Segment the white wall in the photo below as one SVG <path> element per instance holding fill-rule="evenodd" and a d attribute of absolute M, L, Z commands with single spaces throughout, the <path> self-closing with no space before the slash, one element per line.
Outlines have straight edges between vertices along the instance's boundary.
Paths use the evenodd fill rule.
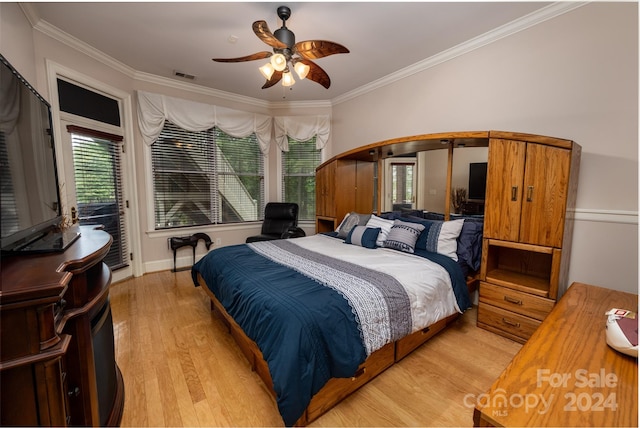
<path fill-rule="evenodd" d="M 579 281 L 637 293 L 638 283 L 637 217 L 638 201 L 638 3 L 591 3 L 411 76 L 334 106 L 333 146 L 335 154 L 360 146 L 391 138 L 435 132 L 489 130 L 525 132 L 574 140 L 583 147 L 569 282 Z"/>
<path fill-rule="evenodd" d="M 0 2 L 0 52 L 21 74 L 27 81 L 34 85 L 36 81 L 36 70 L 33 33 L 29 22 L 16 3 L 6 3 Z"/>

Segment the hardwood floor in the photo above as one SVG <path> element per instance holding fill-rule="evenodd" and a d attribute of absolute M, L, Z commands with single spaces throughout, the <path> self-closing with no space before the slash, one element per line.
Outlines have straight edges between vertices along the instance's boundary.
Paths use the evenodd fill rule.
<path fill-rule="evenodd" d="M 210 312 L 209 300 L 204 291 L 193 286 L 189 270 L 176 273 L 165 271 L 127 280 L 111 286 L 111 298 L 115 336 L 116 358 L 125 380 L 125 403 L 122 426 L 283 426 L 274 401 L 256 374 L 251 371 L 248 364 L 219 319 Z M 474 398 L 487 390 L 521 347 L 516 343 L 476 327 L 476 308 L 464 314 L 452 325 L 310 425 L 319 426 L 471 426 Z"/>

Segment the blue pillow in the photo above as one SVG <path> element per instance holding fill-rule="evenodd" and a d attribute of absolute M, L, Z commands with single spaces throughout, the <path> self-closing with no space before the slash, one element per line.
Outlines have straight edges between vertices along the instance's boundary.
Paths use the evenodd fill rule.
<path fill-rule="evenodd" d="M 381 230 L 381 228 L 369 228 L 365 226 L 354 226 L 348 234 L 346 238 L 345 243 L 350 244 L 361 246 L 367 248 L 376 248 L 376 241 Z"/>
<path fill-rule="evenodd" d="M 471 270 L 476 271 L 480 269 L 481 261 L 482 244 L 483 234 L 483 223 L 469 219 L 465 219 L 461 232 L 458 238 L 457 253 L 460 260 L 464 261 Z"/>

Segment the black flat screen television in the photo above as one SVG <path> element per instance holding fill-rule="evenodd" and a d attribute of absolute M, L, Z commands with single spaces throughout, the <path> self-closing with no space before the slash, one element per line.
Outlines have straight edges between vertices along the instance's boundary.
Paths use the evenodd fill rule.
<path fill-rule="evenodd" d="M 51 108 L 49 104 L 20 74 L 0 53 L 0 210 L 1 214 L 0 237 L 0 244 L 3 254 L 14 252 L 18 253 L 61 251 L 67 248 L 79 235 L 76 231 L 59 231 L 62 218 L 61 203 L 52 128 Z"/>
<path fill-rule="evenodd" d="M 485 201 L 486 188 L 487 162 L 469 163 L 469 174 L 468 199 L 476 201 Z"/>

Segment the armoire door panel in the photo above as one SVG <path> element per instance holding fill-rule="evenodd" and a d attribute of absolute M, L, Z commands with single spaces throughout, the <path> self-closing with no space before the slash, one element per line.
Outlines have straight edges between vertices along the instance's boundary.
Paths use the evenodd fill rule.
<path fill-rule="evenodd" d="M 522 220 L 520 228 L 520 242 L 558 248 L 562 247 L 562 238 L 563 234 L 571 154 L 569 150 L 538 144 L 528 144 L 527 149 L 524 184 L 525 195 L 522 205 Z"/>
<path fill-rule="evenodd" d="M 375 164 L 372 162 L 368 162 L 358 161 L 356 175 L 356 211 L 360 213 L 371 213 L 374 209 L 373 204 L 374 196 L 374 172 Z"/>
<path fill-rule="evenodd" d="M 334 217 L 336 208 L 334 197 L 336 166 L 336 161 L 334 161 L 317 171 L 316 182 L 317 187 L 316 192 L 317 199 L 316 204 L 316 215 L 321 216 Z"/>
<path fill-rule="evenodd" d="M 523 192 L 523 174 L 525 163 L 526 143 L 517 141 L 492 139 L 489 146 L 486 198 L 484 237 L 510 241 L 519 241 L 520 221 Z"/>
<path fill-rule="evenodd" d="M 335 175 L 337 178 L 335 182 L 334 199 L 334 203 L 336 207 L 335 215 L 340 222 L 348 212 L 355 211 L 356 187 L 356 160 L 338 160 Z"/>

